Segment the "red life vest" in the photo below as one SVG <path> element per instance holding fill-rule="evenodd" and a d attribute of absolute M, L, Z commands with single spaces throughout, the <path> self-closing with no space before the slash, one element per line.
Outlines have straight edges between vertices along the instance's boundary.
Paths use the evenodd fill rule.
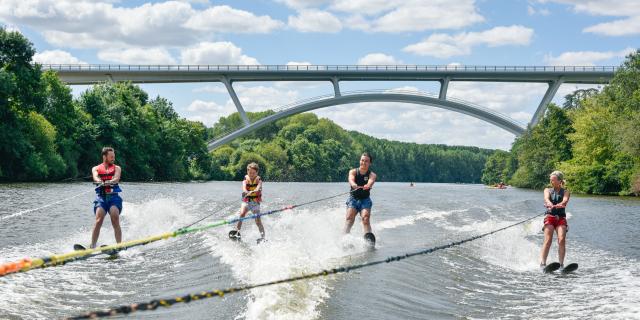
<path fill-rule="evenodd" d="M 116 167 L 115 165 L 111 165 L 111 166 L 107 168 L 104 163 L 101 163 L 101 164 L 97 166 L 97 171 L 98 175 L 103 182 L 109 181 L 109 180 L 113 179 L 114 175 L 115 175 Z M 117 183 L 116 185 L 110 186 L 105 186 L 101 187 L 103 193 L 108 194 L 113 193 L 116 188 L 115 192 L 119 192 L 119 188 L 117 188 Z"/>
<path fill-rule="evenodd" d="M 245 179 L 246 190 L 251 191 L 256 190 L 257 187 L 259 183 L 260 182 L 259 177 L 256 177 L 253 182 L 248 176 L 246 176 Z M 260 191 L 254 192 L 248 195 L 243 198 L 243 202 L 255 202 L 260 203 L 261 201 L 261 189 Z"/>

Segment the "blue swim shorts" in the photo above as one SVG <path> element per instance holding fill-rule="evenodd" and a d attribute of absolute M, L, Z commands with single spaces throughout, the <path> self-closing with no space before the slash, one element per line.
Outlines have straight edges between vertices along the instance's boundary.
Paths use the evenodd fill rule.
<path fill-rule="evenodd" d="M 373 205 L 372 201 L 369 197 L 365 199 L 358 199 L 351 197 L 350 196 L 346 203 L 348 209 L 349 208 L 355 208 L 358 213 L 364 209 L 371 209 L 372 205 Z"/>
<path fill-rule="evenodd" d="M 115 205 L 118 209 L 120 214 L 122 213 L 122 198 L 117 194 L 111 194 L 113 195 L 97 196 L 94 202 L 94 214 L 96 214 L 98 208 L 100 207 L 104 209 L 107 214 L 109 214 L 110 208 Z"/>

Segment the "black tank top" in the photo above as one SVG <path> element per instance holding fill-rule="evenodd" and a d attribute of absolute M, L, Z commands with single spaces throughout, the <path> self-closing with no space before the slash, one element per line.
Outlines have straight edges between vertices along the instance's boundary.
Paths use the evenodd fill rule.
<path fill-rule="evenodd" d="M 370 171 L 369 169 L 364 175 L 360 173 L 359 167 L 354 170 L 356 171 L 355 180 L 357 186 L 363 186 L 367 184 L 369 179 Z M 360 200 L 364 199 L 369 198 L 370 194 L 370 190 L 369 190 L 358 189 L 353 192 L 352 191 L 352 196 L 356 199 L 360 199 Z"/>
<path fill-rule="evenodd" d="M 564 193 L 566 191 L 562 188 L 560 188 L 560 190 L 556 192 L 554 188 L 550 188 L 549 199 L 551 203 L 555 205 L 561 203 L 564 197 Z M 566 217 L 565 208 L 553 208 L 555 209 L 548 210 L 547 213 L 548 214 L 555 216 L 562 217 Z"/>

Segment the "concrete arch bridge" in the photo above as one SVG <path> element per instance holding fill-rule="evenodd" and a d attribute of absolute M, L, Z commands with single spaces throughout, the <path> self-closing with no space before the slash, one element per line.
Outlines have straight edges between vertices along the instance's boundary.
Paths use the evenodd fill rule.
<path fill-rule="evenodd" d="M 617 67 L 599 66 L 466 66 L 454 65 L 440 66 L 416 65 L 242 65 L 83 65 L 43 65 L 43 69 L 56 71 L 61 80 L 71 85 L 78 84 L 93 84 L 106 81 L 130 81 L 134 83 L 174 83 L 197 82 L 220 82 L 224 84 L 243 121 L 244 126 L 215 139 L 208 143 L 210 150 L 279 119 L 299 113 L 337 105 L 367 102 L 388 102 L 409 103 L 437 107 L 469 115 L 488 122 L 517 135 L 523 134 L 526 127 L 514 120 L 493 110 L 464 101 L 447 97 L 448 86 L 451 81 L 490 82 L 546 83 L 548 87 L 528 125 L 535 125 L 543 116 L 548 104 L 553 98 L 561 84 L 598 84 L 609 83 Z M 332 83 L 335 94 L 312 98 L 277 109 L 275 114 L 251 123 L 248 118 L 233 87 L 233 83 L 254 81 L 328 81 Z M 419 92 L 407 92 L 390 90 L 376 91 L 341 92 L 339 83 L 343 81 L 436 81 L 440 83 L 440 91 L 437 96 Z"/>

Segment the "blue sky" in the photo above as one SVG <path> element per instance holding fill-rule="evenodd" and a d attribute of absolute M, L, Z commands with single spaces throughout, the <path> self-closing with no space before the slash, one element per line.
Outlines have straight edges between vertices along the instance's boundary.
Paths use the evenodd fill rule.
<path fill-rule="evenodd" d="M 619 65 L 626 54 L 640 45 L 640 1 L 628 0 L 606 1 L 584 0 L 460 1 L 376 0 L 136 1 L 0 0 L 0 23 L 27 36 L 38 50 L 35 60 L 42 63 L 182 64 L 303 64 L 540 65 Z M 420 143 L 438 143 L 508 149 L 514 138 L 512 134 L 475 118 L 432 107 L 387 103 L 367 103 L 327 108 L 315 112 L 320 116 L 329 118 L 347 129 L 356 130 L 378 137 Z M 454 82 L 450 84 L 449 96 L 473 102 L 506 114 L 523 123 L 529 121 L 547 87 L 543 84 L 483 83 Z M 173 101 L 175 109 L 184 117 L 211 125 L 220 117 L 236 111 L 222 84 L 200 84 L 141 85 L 152 96 L 160 95 Z M 273 108 L 299 100 L 333 92 L 329 83 L 237 83 L 235 87 L 245 108 L 250 112 Z M 402 82 L 341 82 L 342 90 L 383 89 L 401 88 L 437 93 L 438 83 Z M 555 102 L 561 102 L 564 95 L 576 89 L 576 85 L 563 85 L 556 96 Z M 74 87 L 74 94 L 80 94 L 86 87 Z"/>

